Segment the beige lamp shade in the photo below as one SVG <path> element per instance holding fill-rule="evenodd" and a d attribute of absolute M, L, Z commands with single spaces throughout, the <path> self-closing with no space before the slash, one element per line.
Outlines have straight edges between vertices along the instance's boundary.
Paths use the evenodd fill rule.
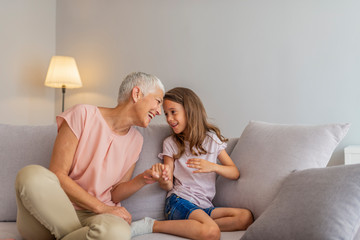
<path fill-rule="evenodd" d="M 45 86 L 56 88 L 78 88 L 82 87 L 82 84 L 75 60 L 73 57 L 63 56 L 52 56 L 50 63 L 45 82 Z"/>

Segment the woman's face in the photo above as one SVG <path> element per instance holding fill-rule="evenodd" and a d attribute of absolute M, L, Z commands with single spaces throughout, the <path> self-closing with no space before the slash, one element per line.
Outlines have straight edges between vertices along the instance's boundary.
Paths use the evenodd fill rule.
<path fill-rule="evenodd" d="M 147 127 L 150 122 L 156 115 L 160 115 L 161 113 L 161 106 L 163 102 L 163 91 L 160 89 L 155 89 L 157 90 L 151 93 L 150 93 L 145 96 L 141 95 L 138 106 L 136 110 L 136 112 L 141 123 L 137 124 L 139 126 L 143 127 Z"/>
<path fill-rule="evenodd" d="M 163 106 L 167 122 L 174 132 L 176 134 L 182 133 L 185 129 L 187 124 L 187 120 L 185 110 L 182 104 L 177 103 L 170 100 L 165 100 Z"/>

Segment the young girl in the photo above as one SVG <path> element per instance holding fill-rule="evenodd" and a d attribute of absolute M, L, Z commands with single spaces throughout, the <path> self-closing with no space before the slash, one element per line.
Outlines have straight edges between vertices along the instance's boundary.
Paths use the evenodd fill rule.
<path fill-rule="evenodd" d="M 170 229 L 164 229 L 167 225 L 162 225 L 160 232 L 165 232 L 193 239 L 220 239 L 220 231 L 227 231 L 244 230 L 254 221 L 251 213 L 248 209 L 230 208 L 215 208 L 211 202 L 215 194 L 215 186 L 216 174 L 235 180 L 239 178 L 239 171 L 225 150 L 227 140 L 221 134 L 219 129 L 208 122 L 206 112 L 200 99 L 192 90 L 178 87 L 168 91 L 165 95 L 163 106 L 167 122 L 173 131 L 172 136 L 166 138 L 163 144 L 163 152 L 158 156 L 163 159 L 164 164 L 155 164 L 151 169 L 159 175 L 158 182 L 162 188 L 168 191 L 165 207 L 165 215 L 168 220 L 178 220 L 168 225 Z M 222 164 L 217 164 L 218 158 Z M 154 233 L 156 227 L 156 223 L 154 223 Z"/>

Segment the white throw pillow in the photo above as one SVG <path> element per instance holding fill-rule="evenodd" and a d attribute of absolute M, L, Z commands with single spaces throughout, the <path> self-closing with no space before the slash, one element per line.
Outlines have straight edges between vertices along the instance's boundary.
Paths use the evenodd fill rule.
<path fill-rule="evenodd" d="M 244 130 L 238 142 L 230 156 L 240 171 L 240 179 L 236 181 L 229 180 L 222 177 L 217 178 L 217 191 L 214 201 L 215 206 L 245 208 L 250 210 L 256 219 L 269 205 L 277 193 L 284 179 L 292 172 L 310 168 L 318 168 L 326 166 L 334 150 L 338 144 L 346 134 L 351 124 L 331 124 L 310 126 L 306 125 L 297 125 L 275 124 L 267 123 L 263 122 L 251 121 Z"/>

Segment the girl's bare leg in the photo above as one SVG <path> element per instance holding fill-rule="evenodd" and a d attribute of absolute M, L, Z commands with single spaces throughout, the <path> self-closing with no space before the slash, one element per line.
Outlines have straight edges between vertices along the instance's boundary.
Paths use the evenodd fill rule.
<path fill-rule="evenodd" d="M 165 233 L 187 238 L 199 240 L 216 240 L 220 239 L 220 230 L 218 226 L 211 217 L 208 216 L 203 210 L 197 209 L 190 214 L 189 219 L 185 220 L 175 220 L 159 221 L 155 221 L 153 228 L 153 232 Z"/>
<path fill-rule="evenodd" d="M 216 222 L 219 227 L 221 231 L 232 231 L 245 230 L 251 225 L 253 221 L 253 217 L 251 212 L 250 211 L 246 209 L 234 208 L 216 208 L 212 211 L 211 216 L 211 218 Z"/>

